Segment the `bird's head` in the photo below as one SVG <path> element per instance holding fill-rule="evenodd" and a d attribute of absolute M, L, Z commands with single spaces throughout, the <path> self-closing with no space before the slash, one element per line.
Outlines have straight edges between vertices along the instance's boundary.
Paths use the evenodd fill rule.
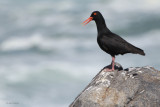
<path fill-rule="evenodd" d="M 99 11 L 96 11 L 92 12 L 91 16 L 81 24 L 85 25 L 88 24 L 90 21 L 95 20 L 95 21 L 100 17 L 102 17 L 101 13 Z"/>

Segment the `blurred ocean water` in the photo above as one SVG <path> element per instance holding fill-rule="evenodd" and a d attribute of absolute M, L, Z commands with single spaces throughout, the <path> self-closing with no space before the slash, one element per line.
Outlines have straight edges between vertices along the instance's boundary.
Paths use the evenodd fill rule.
<path fill-rule="evenodd" d="M 136 46 L 141 48 L 145 51 L 146 55 L 145 57 L 139 55 L 129 54 L 122 56 L 118 56 L 116 59 L 124 68 L 149 65 L 155 67 L 156 69 L 160 69 L 160 59 L 159 61 L 160 45 L 160 1 L 156 0 L 137 0 L 133 1 L 123 0 L 90 0 L 86 1 L 78 0 L 28 0 L 0 0 L 0 79 L 0 107 L 67 107 L 84 88 L 93 77 L 105 66 L 111 63 L 111 57 L 99 48 L 96 41 L 97 31 L 95 23 L 91 21 L 87 26 L 82 26 L 81 23 L 90 16 L 92 11 L 99 10 L 104 16 L 106 23 L 110 30 L 119 35 Z"/>

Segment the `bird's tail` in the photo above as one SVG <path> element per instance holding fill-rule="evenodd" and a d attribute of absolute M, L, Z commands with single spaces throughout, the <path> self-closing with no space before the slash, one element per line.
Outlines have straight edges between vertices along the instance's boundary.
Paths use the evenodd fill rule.
<path fill-rule="evenodd" d="M 138 53 L 141 55 L 145 56 L 145 54 L 143 50 L 141 49 L 139 49 Z"/>
<path fill-rule="evenodd" d="M 134 46 L 135 48 L 133 53 L 138 54 L 145 56 L 145 54 L 143 50 L 139 48 Z"/>

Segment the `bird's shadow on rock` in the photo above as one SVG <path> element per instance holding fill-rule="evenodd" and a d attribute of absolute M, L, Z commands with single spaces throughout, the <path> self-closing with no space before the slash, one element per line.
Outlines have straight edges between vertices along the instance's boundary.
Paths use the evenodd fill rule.
<path fill-rule="evenodd" d="M 123 68 L 119 63 L 115 62 L 114 68 L 116 68 L 114 69 L 119 71 L 123 70 Z M 111 64 L 106 66 L 101 70 L 103 70 L 109 68 L 107 69 L 112 69 L 112 65 Z"/>

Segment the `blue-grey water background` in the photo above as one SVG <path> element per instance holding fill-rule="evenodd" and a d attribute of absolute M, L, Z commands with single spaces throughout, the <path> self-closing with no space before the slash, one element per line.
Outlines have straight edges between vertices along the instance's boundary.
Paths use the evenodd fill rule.
<path fill-rule="evenodd" d="M 133 54 L 128 54 L 124 56 L 120 56 L 116 57 L 116 61 L 120 63 L 124 68 L 150 65 L 160 70 L 160 61 L 159 57 L 160 49 L 160 0 L 136 0 L 132 1 L 126 0 L 51 0 L 0 0 L 0 107 L 67 107 L 74 99 L 100 70 L 111 62 L 111 57 L 100 49 L 97 44 L 97 31 L 95 22 L 90 22 L 87 26 L 82 26 L 81 23 L 90 16 L 91 12 L 95 10 L 101 11 L 105 18 L 107 25 L 113 32 L 118 34 L 131 43 L 141 48 L 146 52 L 146 57 Z"/>

